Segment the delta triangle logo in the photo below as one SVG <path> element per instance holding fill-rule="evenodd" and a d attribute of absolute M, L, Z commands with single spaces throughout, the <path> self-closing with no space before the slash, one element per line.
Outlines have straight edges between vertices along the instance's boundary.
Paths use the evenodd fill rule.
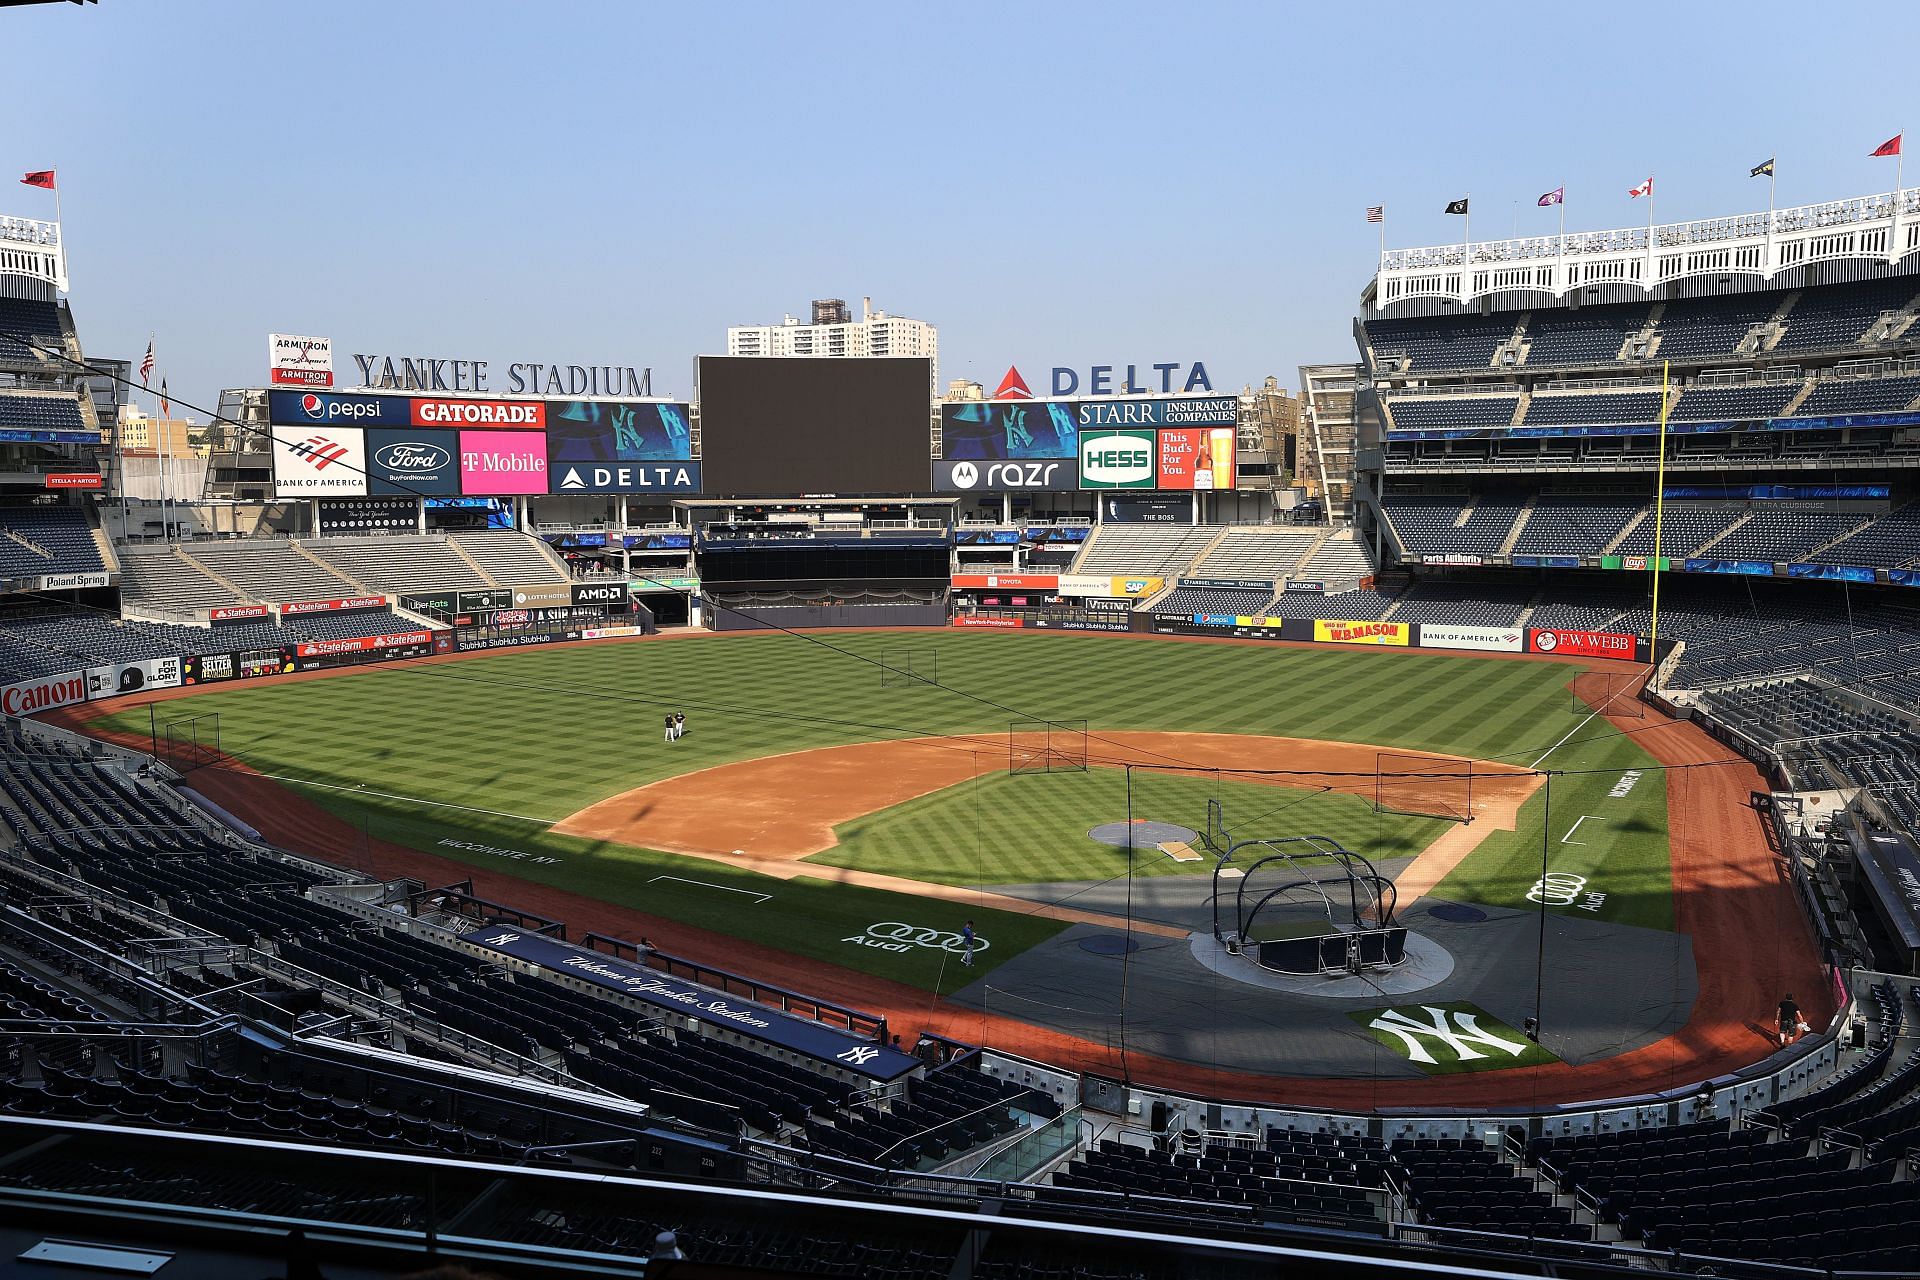
<path fill-rule="evenodd" d="M 581 490 L 587 488 L 585 483 L 576 468 L 569 467 L 562 479 L 560 487 L 564 490 Z"/>
<path fill-rule="evenodd" d="M 993 396 L 995 400 L 1009 399 L 1032 399 L 1032 394 L 1016 366 L 1010 366 Z"/>

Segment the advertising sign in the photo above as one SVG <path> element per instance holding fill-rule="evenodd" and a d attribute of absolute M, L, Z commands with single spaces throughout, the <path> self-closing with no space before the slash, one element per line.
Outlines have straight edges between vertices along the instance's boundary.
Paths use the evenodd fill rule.
<path fill-rule="evenodd" d="M 110 574 L 102 572 L 65 573 L 38 577 L 36 589 L 44 591 L 73 590 L 108 586 L 111 580 Z"/>
<path fill-rule="evenodd" d="M 75 671 L 17 683 L 0 688 L 0 714 L 17 717 L 30 715 L 40 711 L 86 701 L 88 684 L 86 671 Z"/>
<path fill-rule="evenodd" d="M 474 427 L 543 430 L 547 423 L 547 404 L 539 402 L 413 398 L 411 402 L 410 425 L 429 428 L 463 428 Z"/>
<path fill-rule="evenodd" d="M 365 636 L 302 642 L 295 647 L 296 656 L 304 658 L 334 655 L 348 653 L 376 651 L 431 643 L 433 633 L 427 630 L 413 630 L 405 632 L 375 636 Z"/>
<path fill-rule="evenodd" d="M 1528 635 L 1529 651 L 1566 656 L 1609 658 L 1631 660 L 1635 655 L 1635 636 L 1625 634 L 1556 629 L 1552 630 L 1529 630 Z"/>
<path fill-rule="evenodd" d="M 511 606 L 517 608 L 568 606 L 573 602 L 571 588 L 566 584 L 514 587 L 511 592 Z"/>
<path fill-rule="evenodd" d="M 1078 487 L 1078 475 L 1073 459 L 1010 461 L 972 461 L 947 458 L 932 462 L 932 487 L 937 492 L 1007 492 L 1072 491 Z"/>
<path fill-rule="evenodd" d="M 1477 554 L 1465 553 L 1428 553 L 1421 555 L 1420 560 L 1423 565 L 1456 566 L 1479 566 L 1483 564 L 1483 557 Z"/>
<path fill-rule="evenodd" d="M 271 611 L 269 606 L 264 604 L 252 604 L 248 605 L 220 606 L 208 609 L 208 620 L 210 624 L 241 622 L 269 617 Z"/>
<path fill-rule="evenodd" d="M 514 604 L 514 592 L 510 589 L 493 589 L 476 591 L 462 591 L 457 594 L 456 607 L 458 611 L 482 611 L 510 607 Z"/>
<path fill-rule="evenodd" d="M 629 600 L 629 588 L 624 580 L 579 582 L 571 585 L 571 603 L 575 605 L 623 605 Z"/>
<path fill-rule="evenodd" d="M 51 490 L 100 490 L 104 485 L 104 478 L 99 473 L 48 473 L 43 478 L 44 487 Z"/>
<path fill-rule="evenodd" d="M 1869 584 L 1875 582 L 1875 571 L 1872 567 L 1803 562 L 1788 564 L 1789 577 L 1844 581 Z"/>
<path fill-rule="evenodd" d="M 1059 591 L 1061 578 L 1055 574 L 965 574 L 955 573 L 952 578 L 952 585 L 956 588 L 979 588 L 1020 589 L 1040 591 Z"/>
<path fill-rule="evenodd" d="M 1073 459 L 1078 453 L 1079 433 L 1073 401 L 975 401 L 942 405 L 942 452 L 944 460 Z"/>
<path fill-rule="evenodd" d="M 1181 361 L 1160 363 L 1090 366 L 1085 381 L 1086 394 L 1099 396 L 1173 392 L 1177 385 L 1182 392 L 1213 391 L 1212 382 L 1203 363 L 1195 360 L 1189 368 Z M 1081 391 L 1082 381 L 1079 370 L 1071 367 L 1054 366 L 1052 370 L 1052 390 L 1055 395 L 1073 395 Z"/>
<path fill-rule="evenodd" d="M 411 426 L 409 398 L 404 397 L 273 390 L 268 394 L 270 419 L 273 423 L 289 425 L 312 424 L 328 426 Z"/>
<path fill-rule="evenodd" d="M 989 617 L 963 613 L 954 615 L 950 625 L 957 628 L 980 629 L 1022 629 L 1023 619 L 1016 617 Z"/>
<path fill-rule="evenodd" d="M 1082 433 L 1079 447 L 1080 485 L 1082 489 L 1154 489 L 1156 480 L 1155 455 L 1157 444 L 1156 433 L 1151 430 L 1108 430 Z"/>
<path fill-rule="evenodd" d="M 235 655 L 228 653 L 211 654 L 185 656 L 182 660 L 182 684 L 190 686 L 208 682 L 215 682 L 236 678 Z"/>
<path fill-rule="evenodd" d="M 626 463 L 648 461 L 689 461 L 692 456 L 689 406 L 677 403 L 608 401 L 572 401 L 548 405 L 547 424 L 550 463 L 556 471 L 563 462 Z"/>
<path fill-rule="evenodd" d="M 454 450 L 455 438 L 445 433 L 427 430 L 376 429 L 364 432 L 369 459 L 367 480 L 369 492 L 374 495 L 428 494 L 435 495 L 454 495 L 459 493 L 460 476 Z"/>
<path fill-rule="evenodd" d="M 1709 558 L 1689 558 L 1684 561 L 1683 569 L 1687 572 L 1718 573 L 1751 576 L 1775 576 L 1774 562 L 1755 560 L 1729 560 Z"/>
<path fill-rule="evenodd" d="M 1230 427 L 1162 429 L 1158 434 L 1158 488 L 1165 490 L 1199 490 L 1232 489 L 1235 482 L 1235 430 Z"/>
<path fill-rule="evenodd" d="M 569 463 L 555 460 L 551 464 L 554 493 L 698 493 L 701 488 L 701 463 L 688 461 L 652 463 Z"/>
<path fill-rule="evenodd" d="M 129 663 L 100 666 L 87 670 L 87 697 L 92 701 L 138 692 L 144 689 L 160 689 L 176 687 L 182 684 L 181 660 L 177 656 Z"/>
<path fill-rule="evenodd" d="M 1200 588 L 1272 591 L 1275 583 L 1271 580 L 1228 578 L 1196 577 L 1183 576 L 1177 579 L 1177 586 L 1184 588 Z"/>
<path fill-rule="evenodd" d="M 1109 497 L 1102 499 L 1102 515 L 1106 522 L 1117 523 L 1190 524 L 1193 518 L 1193 499 L 1188 496 L 1144 496 L 1140 497 Z"/>
<path fill-rule="evenodd" d="M 1326 587 L 1325 581 L 1320 580 L 1293 579 L 1286 582 L 1282 589 L 1283 593 L 1294 594 L 1324 594 Z"/>
<path fill-rule="evenodd" d="M 279 605 L 280 614 L 284 617 L 333 612 L 378 609 L 386 607 L 389 598 L 383 595 L 289 602 Z"/>
<path fill-rule="evenodd" d="M 532 432 L 463 430 L 458 434 L 460 471 L 463 494 L 474 496 L 545 494 L 547 490 L 547 461 L 544 435 Z"/>
<path fill-rule="evenodd" d="M 1371 621 L 1315 620 L 1314 625 L 1314 640 L 1320 642 L 1405 646 L 1410 642 L 1411 623 Z"/>
<path fill-rule="evenodd" d="M 1523 635 L 1520 629 L 1479 626 L 1465 626 L 1422 624 L 1419 635 L 1421 647 L 1449 649 L 1506 652 L 1518 652 L 1522 650 Z"/>
<path fill-rule="evenodd" d="M 330 427 L 310 431 L 295 426 L 272 426 L 271 432 L 276 497 L 365 496 L 367 457 L 363 430 L 356 427 Z"/>
<path fill-rule="evenodd" d="M 329 387 L 333 386 L 333 370 L 330 338 L 292 335 L 269 334 L 270 382 L 276 386 Z"/>

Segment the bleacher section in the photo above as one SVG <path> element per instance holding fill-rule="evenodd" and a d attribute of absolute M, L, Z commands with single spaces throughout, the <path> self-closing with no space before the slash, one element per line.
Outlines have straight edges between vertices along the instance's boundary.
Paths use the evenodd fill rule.
<path fill-rule="evenodd" d="M 1617 358 L 1628 337 L 1644 328 L 1650 308 L 1643 303 L 1590 307 L 1576 311 L 1536 311 L 1528 321 L 1529 345 L 1524 363 L 1528 367 L 1611 362 Z"/>
<path fill-rule="evenodd" d="M 1656 390 L 1639 392 L 1584 393 L 1536 393 L 1530 402 L 1523 422 L 1525 426 L 1584 424 L 1620 424 L 1645 422 L 1658 419 L 1661 394 Z"/>
<path fill-rule="evenodd" d="M 1192 568 L 1191 575 L 1196 577 L 1281 580 L 1292 574 L 1325 531 L 1317 528 L 1254 528 L 1230 528 L 1221 543 Z"/>
<path fill-rule="evenodd" d="M 1763 559 L 1782 563 L 1799 560 L 1819 548 L 1858 529 L 1870 517 L 1860 513 L 1833 513 L 1790 502 L 1754 503 L 1749 518 L 1714 545 L 1708 554 L 1717 559 Z"/>
<path fill-rule="evenodd" d="M 1744 515 L 1747 509 L 1742 503 L 1670 501 L 1664 504 L 1659 531 L 1661 542 L 1661 554 L 1669 558 L 1684 558 L 1698 553 Z M 1618 549 L 1622 555 L 1650 555 L 1654 552 L 1655 521 L 1647 517 L 1621 543 Z"/>
<path fill-rule="evenodd" d="M 545 542 L 517 532 L 504 530 L 458 532 L 450 535 L 452 541 L 499 585 L 506 586 L 565 583 L 570 576 L 564 564 Z"/>
<path fill-rule="evenodd" d="M 1753 326 L 1767 320 L 1779 305 L 1780 297 L 1774 292 L 1726 297 L 1705 297 L 1677 300 L 1666 303 L 1655 332 L 1658 340 L 1651 353 L 1655 359 L 1679 362 L 1692 359 L 1731 357 Z"/>
<path fill-rule="evenodd" d="M 1184 571 L 1189 562 L 1221 532 L 1220 526 L 1102 524 L 1072 566 L 1070 573 L 1091 575 L 1136 574 L 1173 577 Z"/>
<path fill-rule="evenodd" d="M 1845 537 L 1807 558 L 1819 563 L 1895 568 L 1920 564 L 1920 503 L 1909 503 L 1880 518 L 1858 532 Z"/>
<path fill-rule="evenodd" d="M 1669 410 L 1670 421 L 1757 421 L 1777 416 L 1800 391 L 1801 383 L 1796 380 L 1791 382 L 1753 383 L 1734 385 L 1694 385 L 1687 388 Z M 1656 395 L 1654 413 L 1657 418 L 1658 404 Z"/>
<path fill-rule="evenodd" d="M 1811 393 L 1795 410 L 1794 417 L 1813 417 L 1850 414 L 1895 412 L 1907 409 L 1920 393 L 1920 376 L 1898 376 L 1879 378 L 1830 378 L 1818 382 Z"/>
<path fill-rule="evenodd" d="M 1392 614 L 1393 620 L 1457 625 L 1512 626 L 1532 597 L 1532 586 L 1524 584 L 1455 584 L 1440 582 L 1417 583 L 1402 596 Z"/>
<path fill-rule="evenodd" d="M 239 602 L 245 598 L 239 591 L 220 582 L 172 546 L 159 547 L 127 545 L 119 548 L 123 598 L 128 604 L 173 613 L 189 613 L 196 610 Z"/>
<path fill-rule="evenodd" d="M 1395 428 L 1400 430 L 1505 427 L 1511 423 L 1518 401 L 1517 395 L 1493 396 L 1393 397 L 1389 402 L 1389 411 Z"/>
<path fill-rule="evenodd" d="M 1846 347 L 1877 337 L 1869 331 L 1883 312 L 1904 309 L 1916 296 L 1916 280 L 1910 277 L 1858 282 L 1803 290 L 1785 317 L 1785 329 L 1780 341 L 1771 348 L 1773 353 L 1799 352 Z"/>
<path fill-rule="evenodd" d="M 82 415 L 78 399 L 71 395 L 0 392 L 0 429 L 18 431 L 80 433 L 90 430 Z"/>
<path fill-rule="evenodd" d="M 1152 608 L 1153 613 L 1172 616 L 1188 616 L 1199 614 L 1234 616 L 1260 616 L 1266 614 L 1266 607 L 1273 597 L 1273 592 L 1211 588 L 1178 588 L 1157 601 Z"/>
<path fill-rule="evenodd" d="M 1541 495 L 1511 550 L 1516 555 L 1595 555 L 1610 543 L 1648 505 L 1640 498 L 1609 495 L 1548 495 Z"/>
<path fill-rule="evenodd" d="M 1392 501 L 1387 509 L 1403 545 L 1410 554 L 1493 554 L 1500 550 L 1524 506 L 1524 498 L 1516 495 L 1487 494 L 1472 498 L 1447 498 L 1421 495 Z"/>
<path fill-rule="evenodd" d="M 1512 318 L 1486 319 L 1442 318 L 1375 319 L 1365 322 L 1368 341 L 1377 357 L 1399 350 L 1409 356 L 1409 371 L 1468 370 L 1489 367 L 1495 350 L 1510 337 L 1514 326 Z"/>
<path fill-rule="evenodd" d="M 483 590 L 492 585 L 448 541 L 438 537 L 329 538 L 302 542 L 308 550 L 370 589 L 393 594 L 454 590 Z"/>
<path fill-rule="evenodd" d="M 194 542 L 182 548 L 185 555 L 219 577 L 233 583 L 253 599 L 280 602 L 339 598 L 360 594 L 358 585 L 301 554 L 290 540 L 260 539 Z"/>
<path fill-rule="evenodd" d="M 75 507 L 33 505 L 0 507 L 0 578 L 27 577 L 106 571 L 86 513 Z"/>
<path fill-rule="evenodd" d="M 1339 585 L 1356 582 L 1372 574 L 1375 567 L 1368 549 L 1351 529 L 1336 531 L 1300 566 L 1295 578 L 1327 582 L 1337 589 Z"/>
<path fill-rule="evenodd" d="M 0 297 L 0 364 L 21 367 L 43 367 L 53 362 L 12 336 L 17 333 L 24 335 L 39 345 L 59 350 L 65 349 L 58 311 L 54 303 L 48 300 Z"/>

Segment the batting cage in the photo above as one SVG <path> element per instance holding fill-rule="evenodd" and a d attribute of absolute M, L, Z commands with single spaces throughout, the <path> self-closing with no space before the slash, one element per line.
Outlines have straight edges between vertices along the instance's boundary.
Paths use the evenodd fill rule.
<path fill-rule="evenodd" d="M 1465 823 L 1473 821 L 1473 761 L 1461 758 L 1399 754 L 1381 751 L 1376 758 L 1374 812 L 1441 818 Z"/>
<path fill-rule="evenodd" d="M 1395 920 L 1396 887 L 1366 859 L 1329 837 L 1316 835 L 1240 842 L 1216 867 L 1214 878 L 1214 937 L 1271 971 L 1299 975 L 1355 972 L 1396 966 L 1404 960 L 1407 930 Z"/>
<path fill-rule="evenodd" d="M 881 661 L 881 683 L 883 688 L 938 683 L 938 651 L 930 648 L 891 648 L 883 651 Z"/>
<path fill-rule="evenodd" d="M 155 747 L 161 761 L 176 770 L 183 771 L 215 761 L 221 757 L 220 740 L 220 713 L 208 712 L 166 721 L 159 725 Z"/>
<path fill-rule="evenodd" d="M 1638 696 L 1645 679 L 1644 673 L 1590 671 L 1577 674 L 1570 685 L 1573 697 L 1571 711 L 1581 716 L 1596 710 L 1619 718 L 1645 719 L 1645 705 Z"/>
<path fill-rule="evenodd" d="M 1021 720 L 1010 722 L 1008 732 L 1009 773 L 1013 776 L 1062 772 L 1085 772 L 1087 768 L 1087 721 L 1081 719 L 1061 721 Z"/>

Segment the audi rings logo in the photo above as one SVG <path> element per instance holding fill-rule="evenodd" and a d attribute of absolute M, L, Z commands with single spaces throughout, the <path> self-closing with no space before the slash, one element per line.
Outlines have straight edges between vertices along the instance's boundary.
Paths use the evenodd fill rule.
<path fill-rule="evenodd" d="M 968 949 L 967 941 L 963 934 L 900 922 L 891 921 L 869 925 L 862 934 L 844 938 L 843 942 L 879 950 L 908 953 L 918 948 L 938 950 L 955 955 L 964 955 Z M 972 950 L 977 953 L 988 949 L 990 943 L 977 935 L 972 940 Z"/>
<path fill-rule="evenodd" d="M 1549 872 L 1530 889 L 1526 896 L 1528 901 L 1556 906 L 1566 906 L 1574 903 L 1587 884 L 1587 878 L 1576 874 L 1560 872 Z"/>

